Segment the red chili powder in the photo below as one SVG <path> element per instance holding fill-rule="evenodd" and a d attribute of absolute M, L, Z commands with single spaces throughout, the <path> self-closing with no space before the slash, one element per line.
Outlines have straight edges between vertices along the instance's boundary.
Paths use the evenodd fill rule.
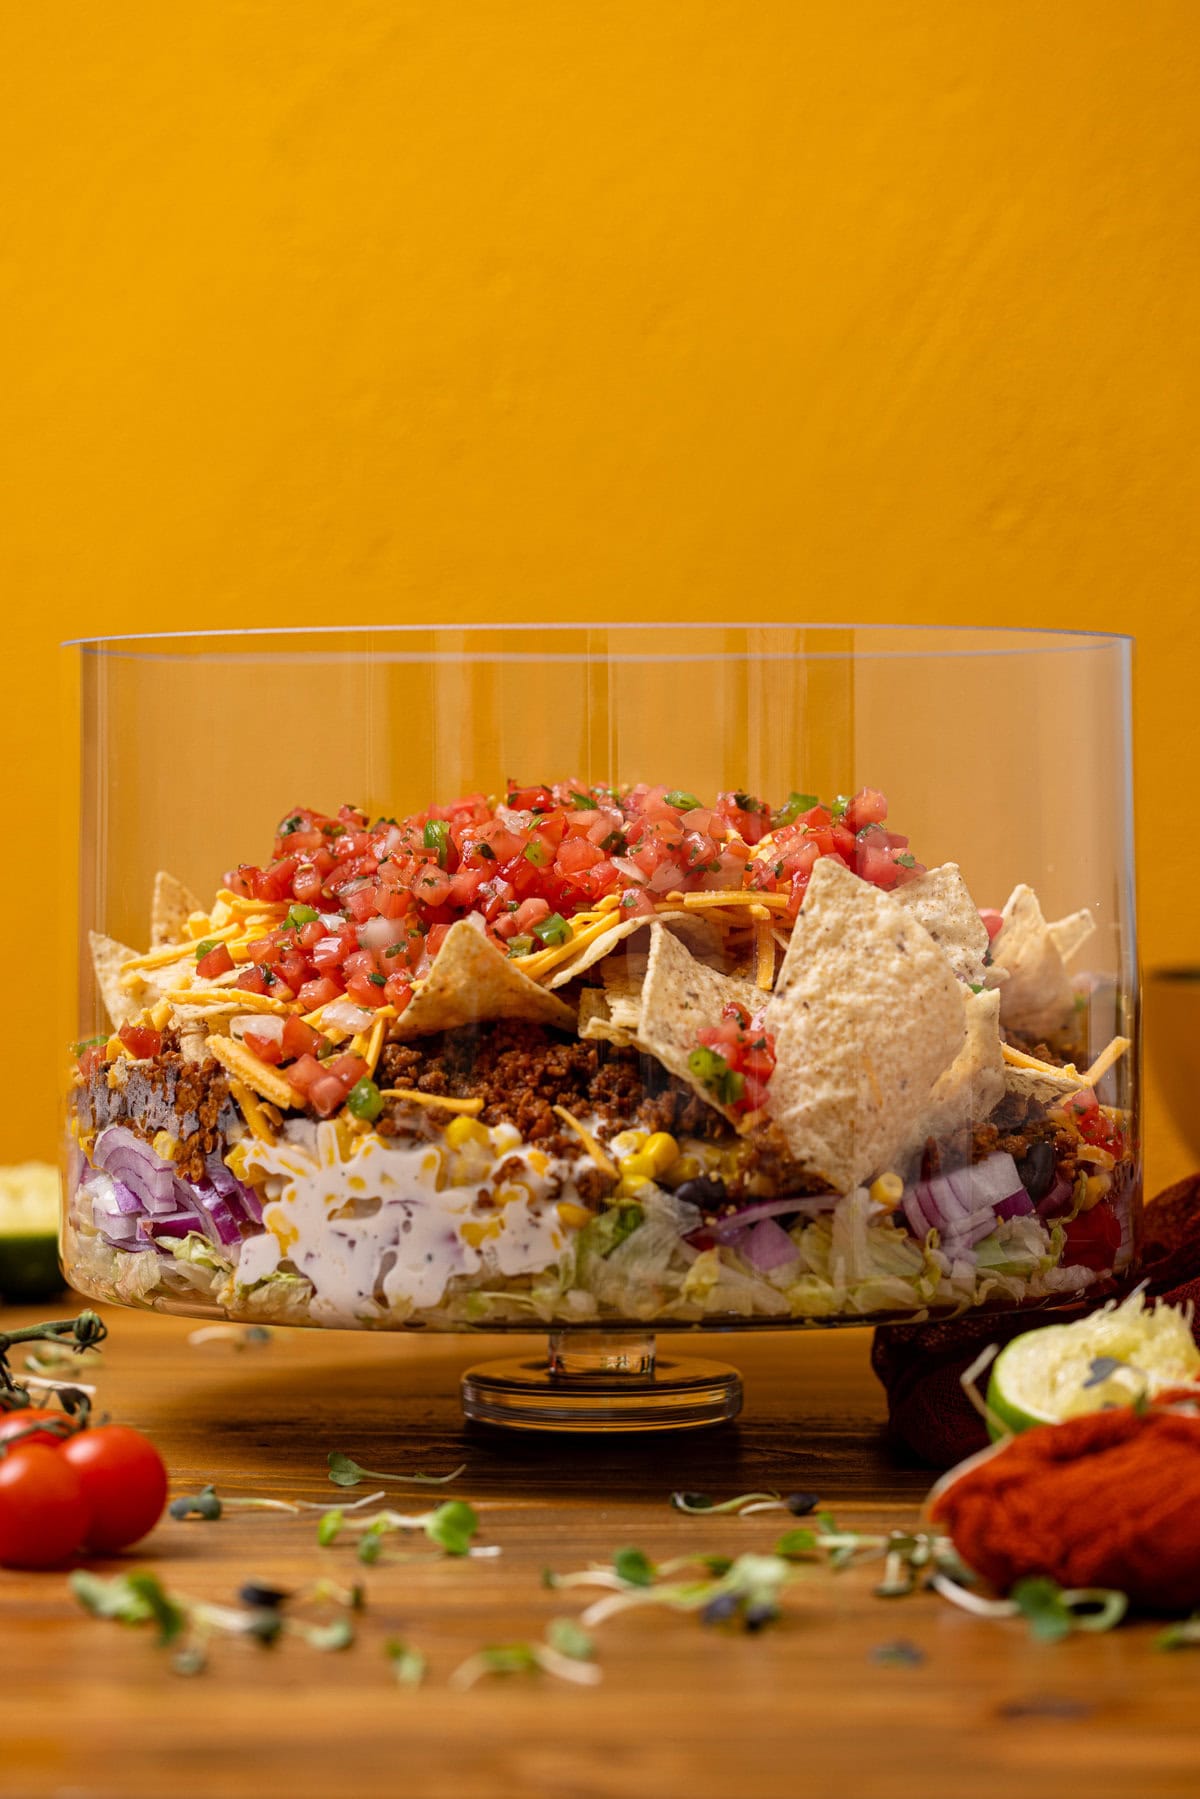
<path fill-rule="evenodd" d="M 1168 1410 L 1160 1404 L 1143 1415 L 1122 1407 L 1023 1432 L 986 1460 L 957 1478 L 935 1499 L 930 1519 L 948 1533 L 964 1562 L 1004 1593 L 1025 1576 L 1046 1575 L 1066 1588 L 1105 1587 L 1122 1590 L 1134 1604 L 1156 1611 L 1183 1612 L 1200 1607 L 1200 1418 L 1194 1411 Z"/>

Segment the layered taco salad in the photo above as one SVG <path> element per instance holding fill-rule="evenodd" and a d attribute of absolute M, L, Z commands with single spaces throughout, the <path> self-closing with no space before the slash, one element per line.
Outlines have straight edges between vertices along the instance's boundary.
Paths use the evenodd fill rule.
<path fill-rule="evenodd" d="M 1077 1293 L 1129 1259 L 1135 1168 L 1126 1110 L 1127 1038 L 1090 1057 L 1089 975 L 1072 971 L 1094 928 L 1088 911 L 1048 922 L 1032 889 L 1019 885 L 999 911 L 980 910 L 954 862 L 927 869 L 888 821 L 885 796 L 868 788 L 828 804 L 798 791 L 776 808 L 743 791 L 705 797 L 645 783 L 616 789 L 570 781 L 470 796 L 399 819 L 295 809 L 280 821 L 269 860 L 232 868 L 209 906 L 164 873 L 155 882 L 147 951 L 94 935 L 91 948 L 108 1027 L 73 1052 L 67 1274 L 84 1292 L 133 1303 L 219 1310 L 233 1318 L 375 1328 L 906 1316 Z"/>

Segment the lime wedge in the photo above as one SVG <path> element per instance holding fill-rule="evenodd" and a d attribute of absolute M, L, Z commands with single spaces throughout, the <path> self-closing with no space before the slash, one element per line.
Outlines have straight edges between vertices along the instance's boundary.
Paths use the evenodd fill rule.
<path fill-rule="evenodd" d="M 1200 1381 L 1200 1354 L 1185 1313 L 1168 1305 L 1148 1306 L 1141 1291 L 1071 1324 L 1049 1326 L 1015 1337 L 995 1358 L 988 1387 L 987 1404 L 996 1421 L 988 1421 L 992 1438 L 1119 1405 L 1132 1405 L 1172 1387 Z"/>
<path fill-rule="evenodd" d="M 57 1169 L 45 1163 L 29 1162 L 0 1168 L 0 1296 L 10 1301 L 32 1301 L 51 1297 L 63 1288 L 57 1247 L 60 1195 L 59 1175 Z"/>

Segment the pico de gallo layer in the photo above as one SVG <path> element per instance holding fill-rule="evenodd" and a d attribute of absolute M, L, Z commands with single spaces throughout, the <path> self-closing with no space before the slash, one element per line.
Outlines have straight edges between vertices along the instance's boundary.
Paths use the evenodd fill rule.
<path fill-rule="evenodd" d="M 895 1315 L 1076 1291 L 1128 1255 L 1135 1165 L 1118 1096 L 1123 1039 L 1081 1069 L 1087 983 L 1072 988 L 1063 961 L 1031 999 L 1022 957 L 1060 941 L 1036 908 L 976 909 L 954 864 L 928 871 L 889 823 L 886 797 L 870 787 L 827 803 L 799 790 L 775 807 L 740 789 L 707 799 L 677 787 L 564 782 L 474 794 L 400 818 L 294 808 L 279 823 L 269 859 L 232 867 L 208 909 L 190 895 L 156 917 L 149 952 L 94 938 L 97 977 L 113 1028 L 75 1046 L 71 1277 L 88 1292 L 150 1304 L 204 1304 L 233 1316 L 372 1326 L 618 1320 Z M 1037 1027 L 1001 1023 L 1009 978 Z M 855 967 L 837 957 L 856 931 L 864 947 Z M 187 891 L 161 875 L 154 905 Z M 895 1053 L 910 1006 L 912 1055 Z"/>

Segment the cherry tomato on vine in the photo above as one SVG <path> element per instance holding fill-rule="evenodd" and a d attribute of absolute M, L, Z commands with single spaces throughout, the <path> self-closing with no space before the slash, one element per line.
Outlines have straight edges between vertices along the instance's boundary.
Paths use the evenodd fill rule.
<path fill-rule="evenodd" d="M 59 1450 L 39 1441 L 20 1444 L 0 1459 L 0 1565 L 25 1569 L 41 1569 L 62 1565 L 81 1545 L 88 1525 L 89 1509 L 78 1474 Z"/>
<path fill-rule="evenodd" d="M 102 1425 L 75 1433 L 58 1452 L 78 1480 L 90 1518 L 82 1538 L 89 1550 L 114 1551 L 135 1543 L 155 1525 L 164 1510 L 168 1487 L 167 1471 L 154 1445 L 142 1433 L 123 1425 Z"/>
<path fill-rule="evenodd" d="M 67 1416 L 62 1410 L 29 1407 L 0 1413 L 0 1444 L 16 1438 L 57 1447 L 62 1443 L 66 1434 L 62 1427 L 69 1424 Z M 58 1425 L 59 1429 L 39 1430 L 35 1427 L 49 1423 Z"/>

